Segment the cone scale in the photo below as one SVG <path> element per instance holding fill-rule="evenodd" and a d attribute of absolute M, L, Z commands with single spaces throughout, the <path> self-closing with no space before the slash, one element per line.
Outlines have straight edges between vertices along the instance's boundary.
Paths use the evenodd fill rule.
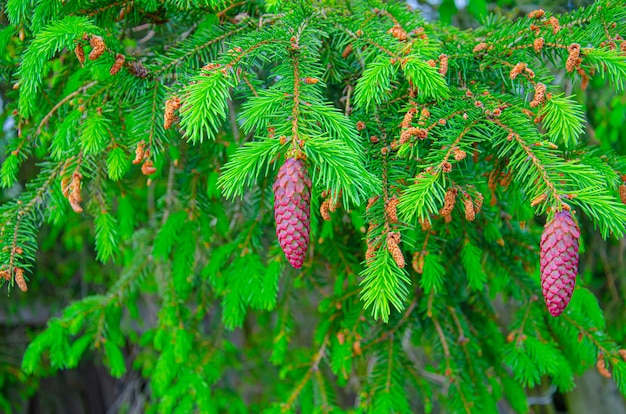
<path fill-rule="evenodd" d="M 564 210 L 556 214 L 553 220 L 546 224 L 541 239 L 541 256 L 540 261 L 542 292 L 548 309 L 552 316 L 557 317 L 562 313 L 569 303 L 575 286 L 579 257 L 579 244 L 580 230 L 569 211 Z"/>
<path fill-rule="evenodd" d="M 276 232 L 279 243 L 291 265 L 297 269 L 302 267 L 310 241 L 310 197 L 311 181 L 304 163 L 302 159 L 288 158 L 280 168 L 273 186 L 274 194 L 274 213 L 276 224 Z"/>

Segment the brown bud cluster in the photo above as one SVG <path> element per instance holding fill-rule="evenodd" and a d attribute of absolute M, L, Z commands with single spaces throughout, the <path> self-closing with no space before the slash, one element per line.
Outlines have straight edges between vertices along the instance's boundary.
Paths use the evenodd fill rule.
<path fill-rule="evenodd" d="M 27 292 L 28 291 L 28 287 L 25 280 L 24 275 L 24 269 L 17 267 L 14 271 L 14 276 L 15 282 L 20 290 L 23 292 Z"/>
<path fill-rule="evenodd" d="M 523 72 L 524 72 L 527 77 L 531 79 L 535 78 L 535 73 L 532 69 L 528 68 L 527 64 L 522 62 L 515 64 L 510 73 L 510 79 L 514 80 L 517 76 Z"/>
<path fill-rule="evenodd" d="M 370 261 L 374 259 L 375 257 L 376 252 L 380 246 L 373 243 L 368 243 L 367 248 L 365 255 L 366 261 Z"/>
<path fill-rule="evenodd" d="M 82 202 L 81 189 L 81 184 L 82 176 L 79 171 L 75 171 L 72 175 L 71 181 L 69 178 L 64 178 L 61 185 L 63 194 L 68 200 L 73 210 L 77 213 L 82 213 L 83 210 L 80 204 Z"/>
<path fill-rule="evenodd" d="M 142 63 L 135 61 L 130 64 L 129 69 L 130 73 L 131 73 L 135 76 L 142 79 L 146 78 L 148 75 L 148 71 Z"/>
<path fill-rule="evenodd" d="M 514 80 L 521 73 L 527 69 L 527 67 L 526 63 L 521 62 L 516 64 L 513 68 L 510 73 L 510 79 Z"/>
<path fill-rule="evenodd" d="M 330 202 L 329 209 L 331 213 L 335 212 L 338 207 L 339 207 L 340 203 L 339 199 L 331 196 L 329 196 Z M 341 196 L 341 192 L 340 191 L 338 197 Z"/>
<path fill-rule="evenodd" d="M 400 25 L 396 24 L 390 29 L 386 32 L 390 34 L 394 37 L 401 41 L 405 41 L 407 38 L 407 34 L 406 32 Z"/>
<path fill-rule="evenodd" d="M 418 39 L 422 40 L 426 40 L 428 39 L 428 35 L 425 32 L 425 31 L 424 27 L 418 27 L 412 31 L 413 35 L 417 37 Z"/>
<path fill-rule="evenodd" d="M 544 37 L 543 39 L 542 37 L 534 40 L 533 45 L 534 50 L 538 53 L 540 53 L 545 43 Z"/>
<path fill-rule="evenodd" d="M 208 72 L 220 67 L 221 67 L 221 64 L 217 63 L 210 63 L 205 65 L 200 69 L 203 71 Z M 207 76 L 209 75 L 205 73 L 201 75 Z"/>
<path fill-rule="evenodd" d="M 339 205 L 339 201 L 334 198 L 326 191 L 322 193 L 322 197 L 326 197 L 320 206 L 320 213 L 322 217 L 325 221 L 330 221 L 331 219 L 330 213 L 335 212 Z"/>
<path fill-rule="evenodd" d="M 470 221 L 470 222 L 475 220 L 475 215 L 476 213 L 474 207 L 474 203 L 473 203 L 471 198 L 469 196 L 465 198 L 464 202 L 465 212 L 465 216 L 466 220 Z"/>
<path fill-rule="evenodd" d="M 420 139 L 425 139 L 428 135 L 428 130 L 421 128 L 413 127 L 409 127 L 401 132 L 400 141 L 395 145 L 398 146 L 407 143 L 411 138 L 411 137 L 415 136 Z"/>
<path fill-rule="evenodd" d="M 329 221 L 331 220 L 330 211 L 330 199 L 325 199 L 320 206 L 320 213 L 322 217 L 325 221 Z"/>
<path fill-rule="evenodd" d="M 371 197 L 368 201 L 368 203 L 366 207 L 366 211 L 367 211 L 379 200 L 380 196 L 373 196 L 375 197 Z"/>
<path fill-rule="evenodd" d="M 174 97 L 166 101 L 164 115 L 164 129 L 168 130 L 177 119 L 175 115 L 175 111 L 179 109 L 181 105 L 181 101 L 178 97 Z"/>
<path fill-rule="evenodd" d="M 541 18 L 545 15 L 545 11 L 542 9 L 532 10 L 528 15 L 528 18 L 535 19 L 539 19 Z"/>
<path fill-rule="evenodd" d="M 365 123 L 362 121 L 358 121 L 356 125 L 357 131 L 361 131 L 365 129 L 366 127 Z"/>
<path fill-rule="evenodd" d="M 150 155 L 150 150 L 146 148 L 146 143 L 143 141 L 139 141 L 137 145 L 135 152 L 135 159 L 131 162 L 136 165 L 142 164 L 141 168 L 141 172 L 145 175 L 153 175 L 156 171 L 153 161 L 149 159 Z"/>
<path fill-rule="evenodd" d="M 457 147 L 453 150 L 454 158 L 456 161 L 460 161 L 466 158 L 467 153 L 463 150 Z"/>
<path fill-rule="evenodd" d="M 568 72 L 572 72 L 582 64 L 582 60 L 580 57 L 580 44 L 574 43 L 568 46 L 568 50 L 569 54 L 566 63 L 566 69 Z"/>
<path fill-rule="evenodd" d="M 407 112 L 405 115 L 401 124 L 401 128 L 405 129 L 409 128 L 412 122 L 413 118 L 417 111 L 417 108 L 413 107 L 411 107 Z"/>
<path fill-rule="evenodd" d="M 145 160 L 141 167 L 141 170 L 142 174 L 147 175 L 151 175 L 155 173 L 156 173 L 156 167 L 154 167 L 154 164 L 152 160 L 148 159 L 146 160 Z"/>
<path fill-rule="evenodd" d="M 450 173 L 452 169 L 452 165 L 450 162 L 446 161 L 445 161 L 441 163 L 441 168 L 444 173 Z"/>
<path fill-rule="evenodd" d="M 599 374 L 605 378 L 611 378 L 611 374 L 606 367 L 606 362 L 603 355 L 599 355 L 596 365 L 597 370 Z"/>
<path fill-rule="evenodd" d="M 475 214 L 479 214 L 482 209 L 483 204 L 484 200 L 484 196 L 480 193 L 477 193 L 477 195 L 474 201 L 475 203 Z"/>
<path fill-rule="evenodd" d="M 416 273 L 421 274 L 423 273 L 425 255 L 420 253 L 421 252 L 415 252 L 413 255 L 412 262 L 412 266 Z"/>
<path fill-rule="evenodd" d="M 531 206 L 533 207 L 539 204 L 540 204 L 546 200 L 546 194 L 540 194 L 540 195 L 534 198 L 531 202 Z"/>
<path fill-rule="evenodd" d="M 352 44 L 348 44 L 345 48 L 342 53 L 342 57 L 345 59 L 346 58 L 352 53 L 353 49 L 353 48 Z"/>
<path fill-rule="evenodd" d="M 582 68 L 578 68 L 577 71 L 577 72 L 581 77 L 581 88 L 584 90 L 586 90 L 587 86 L 588 86 L 590 78 L 587 74 Z"/>
<path fill-rule="evenodd" d="M 539 83 L 535 84 L 535 92 L 534 99 L 530 102 L 530 106 L 534 108 L 544 103 L 545 99 L 546 90 L 546 86 L 542 83 Z"/>
<path fill-rule="evenodd" d="M 90 45 L 92 49 L 89 55 L 89 60 L 95 60 L 99 58 L 105 52 L 106 46 L 104 42 L 102 37 L 93 35 L 89 39 Z"/>
<path fill-rule="evenodd" d="M 428 131 L 429 130 L 421 128 L 423 129 L 419 129 L 416 131 L 414 133 L 417 138 L 422 140 L 427 138 L 428 136 Z"/>
<path fill-rule="evenodd" d="M 488 44 L 483 42 L 484 43 L 480 43 L 473 48 L 473 52 L 476 53 L 486 50 L 487 50 L 490 48 Z"/>
<path fill-rule="evenodd" d="M 612 39 L 608 41 L 609 42 L 604 41 L 600 43 L 600 47 L 603 48 L 608 47 L 610 51 L 611 50 L 615 50 L 617 49 L 617 45 L 615 41 Z M 621 49 L 621 46 L 620 47 Z"/>
<path fill-rule="evenodd" d="M 541 30 L 540 26 L 536 25 L 537 24 L 532 23 L 529 28 L 535 35 L 536 36 L 538 36 L 539 35 Z"/>
<path fill-rule="evenodd" d="M 117 53 L 115 61 L 114 63 L 110 69 L 110 75 L 114 75 L 118 73 L 121 69 L 122 68 L 125 61 L 125 56 L 122 54 Z"/>
<path fill-rule="evenodd" d="M 305 77 L 304 79 L 304 83 L 306 84 L 313 85 L 318 83 L 319 81 L 319 79 L 318 78 L 310 77 Z"/>
<path fill-rule="evenodd" d="M 451 188 L 447 190 L 447 191 L 444 197 L 444 205 L 439 211 L 440 216 L 447 216 L 452 212 L 454 208 L 456 203 L 456 198 L 459 191 L 455 188 Z"/>
<path fill-rule="evenodd" d="M 78 42 L 80 43 L 77 43 L 74 51 L 77 58 L 82 67 L 86 59 L 84 49 L 82 43 Z"/>
<path fill-rule="evenodd" d="M 381 236 L 375 237 L 371 236 L 376 227 L 375 223 L 370 223 L 367 233 L 368 234 L 367 245 L 367 250 L 365 256 L 368 262 L 375 258 L 376 253 L 381 246 Z"/>
<path fill-rule="evenodd" d="M 441 54 L 439 57 L 440 65 L 439 69 L 439 73 L 444 76 L 445 76 L 448 70 L 448 56 L 445 54 Z"/>
<path fill-rule="evenodd" d="M 144 160 L 146 151 L 145 148 L 145 141 L 140 141 L 137 145 L 136 149 L 135 150 L 135 159 L 131 162 L 134 164 L 140 164 Z"/>
<path fill-rule="evenodd" d="M 406 264 L 404 257 L 401 250 L 399 246 L 401 239 L 400 233 L 394 232 L 389 232 L 387 236 L 387 248 L 399 268 L 404 268 Z"/>
<path fill-rule="evenodd" d="M 399 203 L 399 199 L 398 198 L 394 196 L 388 200 L 385 207 L 385 211 L 388 218 L 390 222 L 394 224 L 399 222 L 397 215 L 397 207 Z"/>
<path fill-rule="evenodd" d="M 620 199 L 622 203 L 626 204 L 626 184 L 622 184 L 619 188 Z"/>
<path fill-rule="evenodd" d="M 560 29 L 560 24 L 557 18 L 553 16 L 551 16 L 545 24 L 551 26 L 552 26 L 553 32 L 553 34 L 557 34 Z"/>

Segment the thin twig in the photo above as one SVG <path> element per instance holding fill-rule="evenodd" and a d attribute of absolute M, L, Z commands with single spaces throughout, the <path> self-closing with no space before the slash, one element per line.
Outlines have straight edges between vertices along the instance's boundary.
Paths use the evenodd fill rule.
<path fill-rule="evenodd" d="M 43 127 L 48 121 L 55 112 L 64 104 L 76 96 L 87 91 L 91 87 L 98 83 L 98 81 L 92 81 L 73 92 L 68 95 L 56 104 L 46 115 L 39 124 L 34 136 L 38 136 L 40 134 Z"/>

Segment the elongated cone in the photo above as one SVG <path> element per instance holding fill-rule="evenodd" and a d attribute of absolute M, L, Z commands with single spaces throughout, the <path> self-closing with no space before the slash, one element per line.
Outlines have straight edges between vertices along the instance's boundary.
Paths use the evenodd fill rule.
<path fill-rule="evenodd" d="M 274 194 L 274 212 L 276 224 L 276 232 L 280 245 L 291 265 L 297 269 L 301 268 L 309 245 L 310 237 L 310 195 L 311 181 L 303 161 L 299 159 L 289 158 L 280 168 L 273 186 Z"/>
<path fill-rule="evenodd" d="M 574 221 L 570 212 L 565 210 L 556 214 L 553 220 L 546 224 L 541 239 L 541 272 L 542 292 L 550 314 L 555 317 L 559 316 L 569 303 L 575 286 L 579 257 L 579 243 L 580 231 L 578 226 Z"/>

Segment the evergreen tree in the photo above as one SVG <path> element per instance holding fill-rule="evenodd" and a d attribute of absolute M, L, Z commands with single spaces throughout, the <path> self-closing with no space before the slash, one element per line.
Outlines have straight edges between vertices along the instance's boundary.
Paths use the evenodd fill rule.
<path fill-rule="evenodd" d="M 23 382 L 75 367 L 93 352 L 119 379 L 136 370 L 148 384 L 145 412 L 431 412 L 434 404 L 451 412 L 494 412 L 503 398 L 517 413 L 529 412 L 525 389 L 549 384 L 564 392 L 573 389 L 575 376 L 594 366 L 626 395 L 626 352 L 608 330 L 601 307 L 583 277 L 576 280 L 580 252 L 589 236 L 579 225 L 588 219 L 603 238 L 623 238 L 626 226 L 626 160 L 607 145 L 590 146 L 584 140 L 586 117 L 579 99 L 592 79 L 623 93 L 626 79 L 626 10 L 620 1 L 603 0 L 561 16 L 539 9 L 513 21 L 492 14 L 475 31 L 429 22 L 401 3 L 374 1 L 287 1 L 169 0 L 103 1 L 7 0 L 0 42 L 7 119 L 16 127 L 6 134 L 0 185 L 16 194 L 0 206 L 0 281 L 14 300 L 22 292 L 45 292 L 48 275 L 39 261 L 51 250 L 92 252 L 87 264 L 62 263 L 57 270 L 66 282 L 78 274 L 84 289 L 33 338 L 22 359 Z M 11 412 L 9 401 L 0 395 L 0 407 Z M 0 368 L 0 379 L 15 375 Z M 36 168 L 34 177 L 19 176 Z"/>

